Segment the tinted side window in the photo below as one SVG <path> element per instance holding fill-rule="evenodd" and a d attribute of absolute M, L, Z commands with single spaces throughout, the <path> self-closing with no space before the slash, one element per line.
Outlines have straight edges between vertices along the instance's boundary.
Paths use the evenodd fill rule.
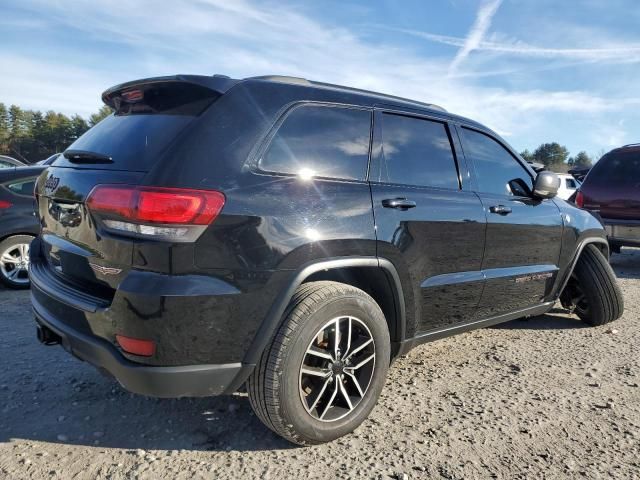
<path fill-rule="evenodd" d="M 35 178 L 29 178 L 31 179 L 23 180 L 19 182 L 12 183 L 7 185 L 7 188 L 13 192 L 20 195 L 32 196 L 34 191 L 35 182 Z"/>
<path fill-rule="evenodd" d="M 566 188 L 570 189 L 574 189 L 577 188 L 575 181 L 571 179 L 565 179 L 566 184 Z"/>
<path fill-rule="evenodd" d="M 382 149 L 379 170 L 371 175 L 373 181 L 413 185 L 458 189 L 459 185 L 458 174 L 447 128 L 444 123 L 400 115 L 384 113 L 382 117 Z"/>
<path fill-rule="evenodd" d="M 267 150 L 259 161 L 259 168 L 265 171 L 281 173 L 358 180 L 365 180 L 369 154 L 371 112 L 367 110 L 321 106 L 303 106 L 295 109 L 288 115 L 273 138 Z"/>
<path fill-rule="evenodd" d="M 474 161 L 479 192 L 507 195 L 527 196 L 532 189 L 532 178 L 528 172 L 507 149 L 495 140 L 484 134 L 476 131 L 463 128 L 465 155 Z"/>

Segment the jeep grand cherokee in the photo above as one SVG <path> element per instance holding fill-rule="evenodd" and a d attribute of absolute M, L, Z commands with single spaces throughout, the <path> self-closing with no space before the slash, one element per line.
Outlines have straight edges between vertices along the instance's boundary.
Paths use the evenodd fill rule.
<path fill-rule="evenodd" d="M 69 352 L 115 377 L 129 391 L 160 397 L 205 396 L 231 393 L 246 385 L 252 407 L 266 426 L 298 445 L 326 442 L 352 431 L 366 418 L 381 393 L 391 361 L 419 344 L 472 329 L 549 311 L 558 299 L 589 324 L 600 325 L 620 317 L 623 309 L 622 297 L 608 262 L 608 244 L 603 226 L 590 214 L 554 197 L 560 184 L 555 173 L 533 171 L 503 139 L 482 125 L 433 105 L 370 92 L 287 77 L 264 77 L 236 80 L 220 76 L 174 76 L 133 81 L 107 89 L 102 98 L 115 112 L 81 137 L 39 177 L 36 187 L 41 234 L 31 246 L 32 299 L 40 340 L 46 344 L 61 343 Z"/>

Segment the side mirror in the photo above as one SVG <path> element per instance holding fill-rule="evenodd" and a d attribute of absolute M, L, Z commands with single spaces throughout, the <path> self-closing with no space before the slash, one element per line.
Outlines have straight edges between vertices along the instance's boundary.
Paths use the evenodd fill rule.
<path fill-rule="evenodd" d="M 543 199 L 549 199 L 556 196 L 560 187 L 561 180 L 557 174 L 549 171 L 540 171 L 535 180 L 533 195 L 538 198 Z"/>

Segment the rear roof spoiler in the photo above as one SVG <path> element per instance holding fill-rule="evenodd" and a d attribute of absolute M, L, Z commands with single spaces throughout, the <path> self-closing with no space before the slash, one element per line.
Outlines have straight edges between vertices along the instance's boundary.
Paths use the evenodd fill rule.
<path fill-rule="evenodd" d="M 198 75 L 174 75 L 170 76 L 155 77 L 135 80 L 113 86 L 102 93 L 102 99 L 105 104 L 113 108 L 115 107 L 114 102 L 114 98 L 118 92 L 138 87 L 145 86 L 156 83 L 170 83 L 174 82 L 194 85 L 214 91 L 220 94 L 223 94 L 240 81 L 221 75 L 206 76 Z"/>

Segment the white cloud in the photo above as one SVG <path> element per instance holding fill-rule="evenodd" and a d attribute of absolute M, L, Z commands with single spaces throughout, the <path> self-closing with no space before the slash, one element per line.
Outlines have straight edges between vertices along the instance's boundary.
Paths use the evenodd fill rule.
<path fill-rule="evenodd" d="M 451 111 L 476 119 L 503 133 L 523 137 L 530 127 L 554 112 L 593 115 L 625 109 L 638 99 L 621 93 L 613 99 L 583 89 L 545 90 L 540 88 L 490 87 L 476 83 L 477 72 L 467 73 L 458 68 L 470 52 L 487 50 L 512 54 L 570 56 L 562 49 L 542 49 L 487 34 L 500 1 L 483 3 L 475 23 L 466 39 L 413 32 L 460 48 L 453 64 L 446 58 L 428 57 L 408 48 L 364 39 L 348 29 L 322 22 L 285 5 L 277 3 L 258 5 L 248 1 L 204 0 L 200 2 L 174 1 L 169 8 L 162 8 L 150 0 L 144 0 L 129 8 L 110 0 L 80 1 L 70 8 L 63 4 L 37 0 L 28 6 L 47 18 L 51 28 L 66 29 L 78 38 L 77 50 L 62 54 L 54 47 L 26 57 L 7 52 L 0 44 L 0 68 L 13 74 L 0 76 L 0 101 L 19 104 L 28 108 L 50 109 L 87 115 L 99 108 L 99 94 L 110 85 L 136 78 L 177 73 L 227 74 L 238 78 L 272 73 L 298 76 L 379 91 L 439 104 Z M 87 60 L 84 42 L 111 44 L 114 56 Z M 478 74 L 503 75 L 514 66 L 501 62 L 495 69 Z M 608 47 L 597 55 L 613 57 Z M 460 71 L 446 77 L 451 65 Z"/>
<path fill-rule="evenodd" d="M 554 48 L 535 46 L 517 39 L 507 39 L 500 41 L 484 39 L 474 42 L 472 50 L 483 52 L 489 52 L 522 57 L 532 57 L 544 59 L 564 59 L 591 62 L 607 62 L 630 63 L 640 62 L 640 43 L 623 43 L 615 44 L 605 47 L 579 48 Z M 462 47 L 456 59 L 465 48 L 468 42 L 468 38 L 455 37 L 405 29 L 395 29 L 397 31 L 446 45 Z"/>
<path fill-rule="evenodd" d="M 486 33 L 489 29 L 493 18 L 502 2 L 502 0 L 488 0 L 483 3 L 479 9 L 474 23 L 470 30 L 468 35 L 464 41 L 452 62 L 449 68 L 449 73 L 454 73 L 467 56 L 481 44 Z"/>

